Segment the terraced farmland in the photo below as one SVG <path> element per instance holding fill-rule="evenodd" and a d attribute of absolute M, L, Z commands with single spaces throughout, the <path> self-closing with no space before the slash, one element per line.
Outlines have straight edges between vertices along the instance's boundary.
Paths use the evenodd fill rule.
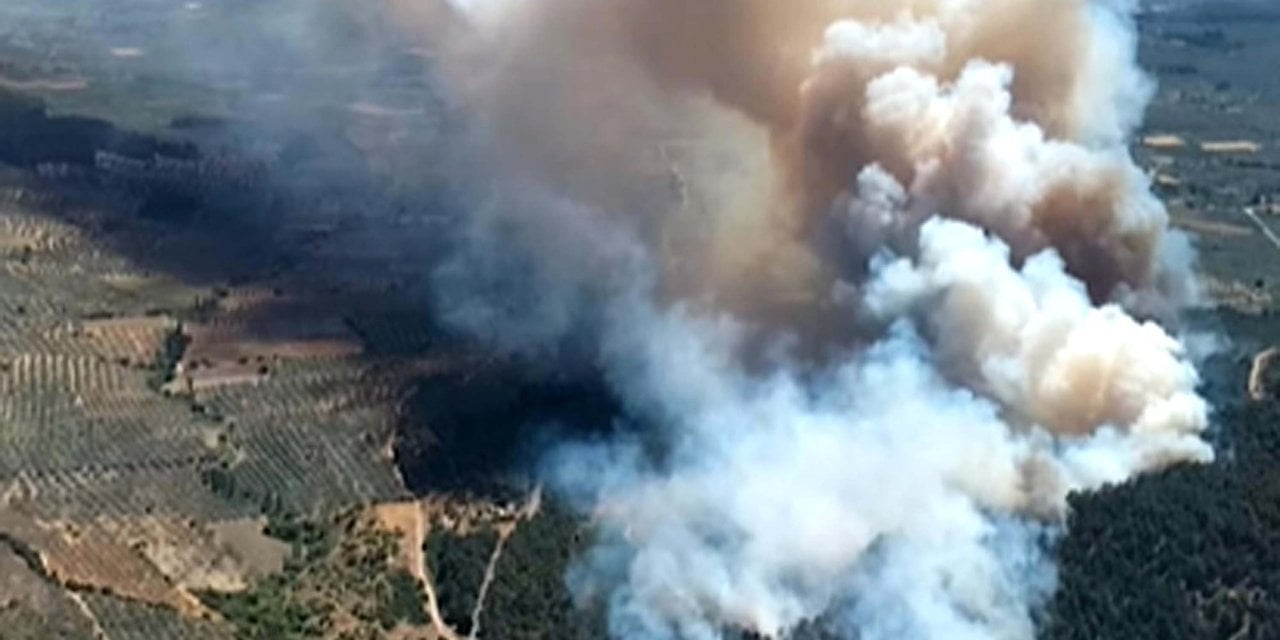
<path fill-rule="evenodd" d="M 230 640 L 235 637 L 231 628 L 213 622 L 182 616 L 167 608 L 130 601 L 96 593 L 86 593 L 81 596 L 87 608 L 91 612 L 104 635 L 113 640 Z"/>
<path fill-rule="evenodd" d="M 402 406 L 413 380 L 470 366 L 471 359 L 432 351 L 424 332 L 383 320 L 372 292 L 323 290 L 305 277 L 287 278 L 288 295 L 278 281 L 185 284 L 111 250 L 110 229 L 125 220 L 133 237 L 162 246 L 183 245 L 163 223 L 139 222 L 127 196 L 59 196 L 64 187 L 23 172 L 0 171 L 0 542 L 0 569 L 6 570 L 0 589 L 0 615 L 43 637 L 165 640 L 235 637 L 235 630 L 201 601 L 209 595 L 250 589 L 282 567 L 278 542 L 261 534 L 265 515 L 298 514 L 313 518 L 409 497 L 391 453 Z M 136 187 L 160 169 L 166 180 L 180 182 L 199 167 L 160 161 L 140 164 L 110 156 L 99 160 Z M 407 593 L 393 580 L 385 597 Z"/>
<path fill-rule="evenodd" d="M 0 547 L 0 629 L 4 630 L 4 637 L 16 640 L 42 640 L 46 638 L 89 639 L 93 637 L 94 627 L 90 618 L 86 616 L 73 597 L 49 582 L 27 565 L 23 558 L 10 549 Z"/>
<path fill-rule="evenodd" d="M 439 328 L 428 297 L 430 272 L 453 227 L 450 199 L 436 154 L 446 105 L 433 101 L 422 52 L 395 51 L 396 103 L 412 102 L 413 109 L 385 108 L 382 94 L 322 105 L 324 124 L 224 119 L 207 111 L 221 93 L 148 75 L 153 52 L 112 42 L 107 57 L 67 55 L 50 23 L 5 5 L 0 14 L 21 29 L 0 29 L 0 635 L 18 627 L 34 638 L 155 639 L 338 637 L 456 640 L 460 631 L 439 619 L 423 544 L 433 525 L 465 529 L 469 516 L 441 516 L 433 500 L 454 501 L 484 526 L 500 520 L 506 537 L 518 516 L 489 517 L 489 486 L 453 490 L 512 459 L 522 433 L 513 415 L 530 403 L 550 419 L 563 403 L 519 377 L 495 374 L 507 366 Z M 196 14 L 140 0 L 106 12 L 142 22 Z M 508 382 L 511 387 L 495 408 L 482 396 Z M 102 15 L 101 6 L 78 0 L 72 4 Z M 479 605 L 481 593 L 462 594 Z"/>

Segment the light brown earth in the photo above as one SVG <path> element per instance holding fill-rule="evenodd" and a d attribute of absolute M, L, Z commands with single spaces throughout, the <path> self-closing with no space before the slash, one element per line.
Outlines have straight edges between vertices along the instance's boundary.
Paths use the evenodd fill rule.
<path fill-rule="evenodd" d="M 212 523 L 208 527 L 216 543 L 227 550 L 242 562 L 244 568 L 250 576 L 255 577 L 270 575 L 280 571 L 291 551 L 290 545 L 264 534 L 266 519 L 260 517 L 225 521 Z"/>
<path fill-rule="evenodd" d="M 83 91 L 89 87 L 89 83 L 86 79 L 80 78 L 48 79 L 31 79 L 21 80 L 0 76 L 0 87 L 13 91 L 28 92 L 53 92 L 58 93 Z"/>
<path fill-rule="evenodd" d="M 1259 353 L 1254 357 L 1248 380 L 1248 390 L 1250 398 L 1255 401 L 1264 401 L 1275 397 L 1280 390 L 1275 369 L 1277 362 L 1280 357 L 1280 348 L 1273 347 Z"/>
<path fill-rule="evenodd" d="M 124 598 L 172 608 L 192 616 L 205 616 L 209 611 L 189 593 L 171 583 L 164 573 L 142 553 L 114 533 L 115 525 L 106 523 L 88 525 L 40 521 L 32 517 L 9 510 L 0 511 L 0 533 L 21 541 L 39 555 L 44 572 L 61 584 L 78 589 L 96 589 Z"/>
<path fill-rule="evenodd" d="M 1224 140 L 1222 141 L 1206 141 L 1199 144 L 1202 152 L 1214 154 L 1244 154 L 1249 155 L 1258 153 L 1264 148 L 1260 143 L 1250 140 Z"/>
<path fill-rule="evenodd" d="M 423 585 L 427 597 L 423 607 L 431 623 L 432 636 L 445 640 L 459 640 L 456 632 L 445 623 L 437 605 L 434 584 L 426 569 L 424 546 L 428 530 L 428 504 L 420 500 L 376 505 L 370 509 L 379 526 L 384 530 L 398 534 L 400 547 L 397 562 Z"/>

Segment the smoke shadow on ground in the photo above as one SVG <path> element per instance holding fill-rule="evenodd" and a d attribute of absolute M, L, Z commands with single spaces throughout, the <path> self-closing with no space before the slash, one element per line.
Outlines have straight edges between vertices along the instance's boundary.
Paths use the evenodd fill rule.
<path fill-rule="evenodd" d="M 408 488 L 416 494 L 441 489 L 494 498 L 510 497 L 511 491 L 526 487 L 532 479 L 538 451 L 548 437 L 567 432 L 579 437 L 609 433 L 619 412 L 619 404 L 599 379 L 537 374 L 525 367 L 504 362 L 482 367 L 478 371 L 441 380 L 420 381 L 405 404 L 406 423 L 427 427 L 403 431 L 394 453 Z"/>
<path fill-rule="evenodd" d="M 358 340 L 369 361 L 484 350 L 436 323 L 428 282 L 437 260 L 448 252 L 451 225 L 462 209 L 450 186 L 427 175 L 423 184 L 390 186 L 370 169 L 372 153 L 353 144 L 337 125 L 320 117 L 281 130 L 249 122 L 194 116 L 174 120 L 171 138 L 125 130 L 106 120 L 76 116 L 52 116 L 39 100 L 0 90 L 0 164 L 7 165 L 4 182 L 58 195 L 54 204 L 40 209 L 48 216 L 83 228 L 105 250 L 119 254 L 146 272 L 166 275 L 210 292 L 210 305 L 196 304 L 193 318 L 216 312 L 220 297 L 230 288 L 249 286 L 271 290 L 271 298 L 237 312 L 234 322 L 247 339 L 285 339 L 315 318 L 338 318 Z M 521 470 L 548 429 L 571 430 L 609 424 L 617 406 L 597 377 L 546 373 L 548 368 L 506 361 L 451 373 L 410 377 L 396 430 L 395 459 L 410 490 L 417 494 L 444 490 L 496 497 L 519 489 Z"/>
<path fill-rule="evenodd" d="M 26 181 L 53 189 L 67 202 L 50 212 L 73 223 L 93 225 L 88 230 L 109 249 L 121 253 L 143 269 L 166 273 L 198 286 L 233 285 L 253 274 L 286 269 L 307 259 L 309 250 L 319 242 L 342 232 L 353 223 L 353 202 L 375 192 L 375 186 L 352 144 L 322 126 L 270 132 L 228 122 L 203 125 L 201 144 L 177 129 L 171 139 L 119 129 L 111 121 L 77 116 L 50 116 L 42 102 L 0 90 L 0 161 L 27 172 Z M 277 157 L 259 157 L 238 151 L 241 137 L 255 136 L 260 144 L 270 141 L 281 150 Z M 328 197 L 327 211 L 306 208 Z M 87 208 L 94 210 L 88 220 L 75 215 Z"/>

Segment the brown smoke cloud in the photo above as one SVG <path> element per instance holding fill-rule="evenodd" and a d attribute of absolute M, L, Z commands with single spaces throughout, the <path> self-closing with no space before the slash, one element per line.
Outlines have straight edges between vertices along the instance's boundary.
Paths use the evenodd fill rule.
<path fill-rule="evenodd" d="M 1087 281 L 1095 301 L 1156 289 L 1155 298 L 1185 298 L 1189 293 L 1167 271 L 1186 261 L 1166 238 L 1164 211 L 1146 197 L 1146 183 L 1121 150 L 1122 139 L 1139 117 L 1147 92 L 1144 78 L 1107 48 L 1123 49 L 1124 29 L 1111 33 L 1090 0 L 922 0 L 866 1 L 678 0 L 494 0 L 465 3 L 470 29 L 453 29 L 445 64 L 511 164 L 605 211 L 625 211 L 653 237 L 680 238 L 667 278 L 680 292 L 694 291 L 761 309 L 823 295 L 835 275 L 812 248 L 830 212 L 864 167 L 875 162 L 908 188 L 923 182 L 913 195 L 921 216 L 939 214 L 983 224 L 1011 244 L 1018 260 L 1049 246 L 1061 251 L 1071 272 Z M 1046 167 L 1036 188 L 994 212 L 954 194 L 976 191 L 973 181 L 1003 181 L 1005 168 L 964 157 L 984 121 L 900 122 L 868 112 L 874 80 L 904 64 L 938 82 L 944 95 L 975 59 L 1011 67 L 1004 118 L 1036 127 L 1046 143 L 1076 144 L 1090 158 L 1063 172 Z M 672 212 L 670 193 L 684 189 L 678 210 Z M 736 167 L 707 160 L 715 155 L 734 157 Z M 938 164 L 955 170 L 926 176 Z"/>
<path fill-rule="evenodd" d="M 895 61 L 834 59 L 814 67 L 814 52 L 833 22 L 848 20 L 870 23 L 889 23 L 904 17 L 966 22 L 956 28 L 945 27 L 950 41 L 943 56 L 928 65 L 941 80 L 954 79 L 969 60 L 977 59 L 1014 64 L 1019 70 L 1011 88 L 1014 115 L 1040 124 L 1053 137 L 1075 138 L 1085 128 L 1074 108 L 1087 91 L 1087 69 L 1078 62 L 1089 46 L 1088 25 L 1082 20 L 1084 0 L 1008 0 L 984 3 L 978 11 L 968 11 L 970 3 L 926 1 L 869 2 L 822 0 L 780 3 L 767 0 L 691 2 L 651 0 L 646 2 L 562 3 L 565 12 L 596 11 L 611 17 L 591 24 L 606 24 L 618 16 L 625 32 L 609 41 L 634 48 L 635 59 L 664 83 L 684 91 L 710 94 L 720 103 L 743 113 L 771 131 L 802 215 L 821 210 L 852 181 L 858 168 L 873 160 L 887 163 L 901 182 L 909 183 L 914 167 L 894 149 L 877 145 L 854 116 L 863 108 L 863 86 Z"/>

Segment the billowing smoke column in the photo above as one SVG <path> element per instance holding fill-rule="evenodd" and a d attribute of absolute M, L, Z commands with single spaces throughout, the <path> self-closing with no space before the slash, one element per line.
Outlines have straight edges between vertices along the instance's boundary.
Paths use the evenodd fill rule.
<path fill-rule="evenodd" d="M 1195 297 L 1190 244 L 1174 230 L 1124 145 L 1151 92 L 1136 65 L 1128 5 L 1120 0 L 909 0 L 883 1 L 491 0 L 464 4 L 469 29 L 455 40 L 445 63 L 476 124 L 480 155 L 495 177 L 456 254 L 436 276 L 448 317 L 508 348 L 543 354 L 586 353 L 600 366 L 639 430 L 629 439 L 561 445 L 546 457 L 547 479 L 595 517 L 601 537 L 567 577 L 578 596 L 608 605 L 611 633 L 620 638 L 717 638 L 736 628 L 778 636 L 819 615 L 847 638 L 1030 639 L 1033 615 L 1055 582 L 1043 547 L 1062 521 L 1067 492 L 1095 488 L 1182 461 L 1208 461 L 1205 402 L 1196 394 L 1197 374 L 1180 342 L 1160 325 Z"/>

